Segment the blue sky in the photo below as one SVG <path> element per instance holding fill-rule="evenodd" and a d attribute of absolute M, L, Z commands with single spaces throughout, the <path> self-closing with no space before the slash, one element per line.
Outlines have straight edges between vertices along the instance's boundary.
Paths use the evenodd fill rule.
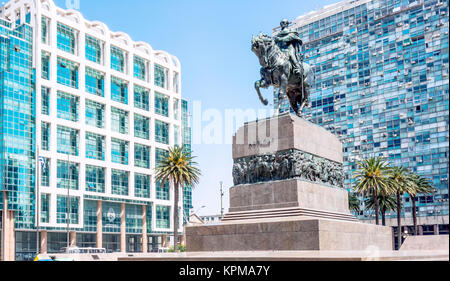
<path fill-rule="evenodd" d="M 182 67 L 182 96 L 190 102 L 201 101 L 204 109 L 212 108 L 222 111 L 235 108 L 247 109 L 252 108 L 256 109 L 263 108 L 253 88 L 254 82 L 259 79 L 259 62 L 250 49 L 251 36 L 262 32 L 269 35 L 284 17 L 292 21 L 298 16 L 336 2 L 338 0 L 286 0 L 282 1 L 268 0 L 133 0 L 126 1 L 110 0 L 80 0 L 80 11 L 86 19 L 103 21 L 112 31 L 122 31 L 128 33 L 134 41 L 146 41 L 156 50 L 164 50 L 178 57 Z M 223 181 L 225 190 L 224 207 L 228 208 L 228 190 L 232 185 L 232 164 L 231 145 L 193 145 L 193 151 L 203 175 L 200 183 L 193 192 L 194 210 L 206 205 L 198 214 L 220 214 L 220 201 L 219 182 Z M 66 0 L 55 0 L 58 6 L 66 8 Z M 271 100 L 271 90 L 265 90 L 263 94 Z"/>

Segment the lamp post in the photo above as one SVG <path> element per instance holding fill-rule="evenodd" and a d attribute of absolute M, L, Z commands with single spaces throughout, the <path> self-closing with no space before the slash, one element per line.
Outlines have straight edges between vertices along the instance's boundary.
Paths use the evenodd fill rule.
<path fill-rule="evenodd" d="M 1 251 L 0 253 L 2 262 L 3 261 L 5 261 L 4 253 L 5 242 L 5 230 L 6 209 L 8 200 L 7 199 L 7 194 L 5 180 L 5 164 L 4 142 L 2 151 L 3 157 L 2 162 L 2 166 L 3 180 L 2 178 L 3 188 L 2 192 L 3 194 L 3 201 L 2 218 L 1 245 Z"/>
<path fill-rule="evenodd" d="M 409 235 L 408 231 L 409 230 L 405 229 L 404 234 L 402 236 L 403 239 L 401 244 L 400 244 L 398 249 L 399 251 L 403 243 Z"/>
<path fill-rule="evenodd" d="M 40 170 L 39 145 L 37 145 L 36 148 L 36 198 L 36 203 L 35 207 L 36 217 L 36 256 L 40 255 L 39 254 L 39 234 L 40 220 L 39 215 L 40 211 L 39 200 L 40 195 L 39 188 L 40 184 L 39 180 L 40 180 L 39 174 Z"/>
<path fill-rule="evenodd" d="M 224 194 L 223 189 L 223 183 L 221 180 L 220 184 L 220 188 L 221 204 L 221 219 L 223 219 L 224 208 L 223 207 L 223 198 Z"/>
<path fill-rule="evenodd" d="M 194 214 L 197 214 L 198 211 L 206 207 L 207 206 L 202 205 L 204 206 L 202 206 L 195 211 L 194 210 Z"/>
<path fill-rule="evenodd" d="M 70 157 L 69 159 L 70 155 L 68 152 L 67 157 L 67 171 L 66 169 L 67 174 L 66 179 L 67 177 L 67 183 L 66 181 L 67 187 L 67 203 L 66 201 L 67 207 L 66 205 L 67 213 L 67 219 L 66 217 L 67 223 L 67 243 L 66 252 L 68 252 L 70 245 L 70 230 L 69 232 L 70 224 L 70 196 L 69 198 L 70 192 L 70 182 L 69 184 L 70 179 L 69 175 L 70 171 L 70 165 L 69 167 L 70 161 L 69 163 Z"/>

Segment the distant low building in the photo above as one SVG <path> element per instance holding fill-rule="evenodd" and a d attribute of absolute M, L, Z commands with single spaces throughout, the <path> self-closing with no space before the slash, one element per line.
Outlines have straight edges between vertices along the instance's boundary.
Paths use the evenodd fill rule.
<path fill-rule="evenodd" d="M 217 223 L 221 222 L 222 218 L 222 216 L 220 215 L 208 215 L 206 216 L 200 216 L 200 217 L 203 221 L 206 224 L 210 224 Z"/>

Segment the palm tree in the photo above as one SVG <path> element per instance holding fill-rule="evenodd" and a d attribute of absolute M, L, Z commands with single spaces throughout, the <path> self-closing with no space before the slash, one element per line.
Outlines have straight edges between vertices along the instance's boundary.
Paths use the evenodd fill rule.
<path fill-rule="evenodd" d="M 372 157 L 361 162 L 358 162 L 359 169 L 355 173 L 354 179 L 356 179 L 356 185 L 354 189 L 357 193 L 362 194 L 372 195 L 373 198 L 377 198 L 380 192 L 388 192 L 390 187 L 388 184 L 386 174 L 387 176 L 388 164 L 380 157 L 376 158 Z M 377 225 L 379 225 L 379 211 L 378 200 L 374 200 L 375 220 Z"/>
<path fill-rule="evenodd" d="M 416 198 L 418 194 L 429 194 L 435 191 L 435 189 L 432 185 L 431 181 L 423 176 L 419 176 L 418 174 L 413 174 L 412 173 L 411 178 L 413 184 L 414 192 L 409 194 L 411 195 L 410 196 L 412 201 L 412 212 L 414 228 L 414 235 L 417 235 L 417 219 L 416 202 Z"/>
<path fill-rule="evenodd" d="M 394 166 L 389 169 L 389 173 L 388 177 L 389 185 L 393 187 L 395 191 L 396 195 L 397 205 L 397 213 L 398 235 L 397 239 L 398 243 L 398 247 L 400 248 L 402 244 L 402 230 L 401 221 L 402 199 L 402 195 L 406 193 L 410 194 L 415 192 L 414 189 L 409 172 L 405 167 Z"/>
<path fill-rule="evenodd" d="M 201 173 L 199 169 L 196 167 L 197 163 L 192 161 L 194 158 L 191 153 L 186 151 L 181 147 L 169 148 L 168 155 L 162 160 L 156 168 L 156 180 L 161 182 L 161 186 L 167 181 L 172 182 L 174 189 L 173 222 L 174 220 L 174 249 L 176 253 L 178 250 L 178 216 L 179 188 L 185 185 L 193 186 L 198 184 Z"/>
<path fill-rule="evenodd" d="M 361 212 L 360 211 L 360 201 L 356 194 L 350 192 L 348 197 L 349 201 L 349 209 L 354 212 L 357 213 Z"/>
<path fill-rule="evenodd" d="M 382 225 L 385 226 L 386 224 L 386 212 L 396 210 L 396 205 L 397 207 L 395 196 L 382 193 L 378 195 L 378 205 L 381 213 L 382 219 Z M 365 200 L 365 206 L 368 208 L 374 208 L 375 203 L 374 201 L 374 197 L 371 196 Z"/>

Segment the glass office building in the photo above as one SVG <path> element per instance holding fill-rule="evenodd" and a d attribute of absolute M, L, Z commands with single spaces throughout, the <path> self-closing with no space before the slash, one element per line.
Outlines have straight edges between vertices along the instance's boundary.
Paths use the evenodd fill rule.
<path fill-rule="evenodd" d="M 34 72 L 32 66 L 32 46 L 33 32 L 32 28 L 28 23 L 16 24 L 0 19 L 0 148 L 1 152 L 0 157 L 0 205 L 1 209 L 8 211 L 2 213 L 2 223 L 13 219 L 9 216 L 14 214 L 14 223 L 16 228 L 29 230 L 35 228 L 35 162 L 35 137 L 36 133 L 35 114 Z M 2 249 L 7 247 L 2 244 Z M 2 231 L 2 235 L 8 232 Z"/>
<path fill-rule="evenodd" d="M 172 145 L 189 145 L 181 134 L 190 129 L 181 122 L 186 117 L 181 105 L 181 68 L 177 58 L 163 51 L 155 50 L 146 42 L 135 42 L 124 32 L 113 32 L 102 22 L 85 20 L 79 12 L 61 9 L 50 0 L 20 0 L 7 2 L 0 7 L 0 68 L 1 148 L 0 206 L 4 237 L 1 251 L 3 259 L 29 260 L 34 257 L 38 240 L 42 246 L 40 252 L 57 252 L 68 244 L 83 247 L 103 247 L 110 251 L 143 252 L 168 245 L 172 233 L 173 193 L 170 186 L 160 187 L 155 181 L 155 168 L 159 159 Z M 185 188 L 179 209 L 192 206 L 190 189 Z M 46 169 L 39 171 L 39 184 L 36 177 L 36 156 L 42 157 Z M 178 232 L 184 232 L 181 224 Z M 164 196 L 158 196 L 163 190 Z M 38 228 L 40 237 L 36 237 Z"/>
<path fill-rule="evenodd" d="M 437 190 L 432 196 L 419 196 L 417 203 L 420 231 L 426 232 L 431 225 L 432 233 L 448 233 L 449 119 L 449 35 L 448 0 L 354 0 L 337 3 L 299 17 L 293 23 L 292 27 L 298 31 L 303 41 L 304 60 L 312 67 L 310 106 L 304 110 L 309 120 L 326 128 L 338 136 L 343 143 L 346 176 L 345 185 L 350 190 L 353 185 L 352 174 L 357 168 L 357 161 L 373 156 L 382 156 L 394 165 L 401 165 L 430 179 Z M 405 195 L 403 215 L 407 224 L 411 224 L 411 200 Z M 363 202 L 359 219 L 374 220 L 373 211 L 364 208 Z M 290 110 L 287 99 L 278 100 L 276 95 L 274 99 L 275 109 L 281 103 L 282 112 Z M 392 212 L 387 216 L 394 219 L 397 215 Z M 395 226 L 395 219 L 387 223 Z"/>
<path fill-rule="evenodd" d="M 183 147 L 187 152 L 191 152 L 192 145 L 191 138 L 191 129 L 189 119 L 190 121 L 190 115 L 188 109 L 188 103 L 185 99 L 181 101 L 182 117 L 182 130 L 181 134 L 182 138 L 182 143 Z M 193 207 L 192 198 L 192 187 L 187 185 L 183 189 L 183 222 L 186 224 L 189 220 L 190 212 Z"/>

